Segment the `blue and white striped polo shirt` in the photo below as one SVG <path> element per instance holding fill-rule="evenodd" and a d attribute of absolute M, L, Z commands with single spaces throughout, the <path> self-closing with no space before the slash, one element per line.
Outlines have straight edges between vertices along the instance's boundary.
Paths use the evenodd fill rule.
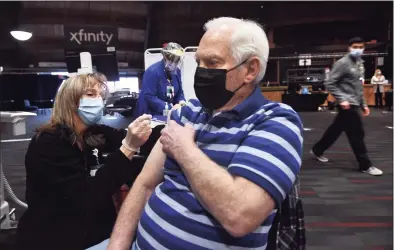
<path fill-rule="evenodd" d="M 181 124 L 192 123 L 196 131 L 196 143 L 199 147 L 208 157 L 233 175 L 243 177 L 258 185 L 269 193 L 277 205 L 282 203 L 286 195 L 290 190 L 300 169 L 303 139 L 302 134 L 302 123 L 298 115 L 289 106 L 268 101 L 262 95 L 258 87 L 254 92 L 243 102 L 230 111 L 218 113 L 213 116 L 203 110 L 200 103 L 196 100 L 190 101 L 187 106 L 173 113 L 171 118 Z M 217 250 L 226 249 L 265 249 L 267 244 L 267 237 L 276 213 L 276 208 L 271 214 L 255 231 L 241 238 L 232 237 L 210 213 L 206 211 L 192 192 L 190 184 L 179 166 L 174 160 L 167 158 L 164 168 L 164 182 L 158 185 L 146 205 L 138 226 L 136 245 L 136 249 L 189 249 L 213 249 Z"/>

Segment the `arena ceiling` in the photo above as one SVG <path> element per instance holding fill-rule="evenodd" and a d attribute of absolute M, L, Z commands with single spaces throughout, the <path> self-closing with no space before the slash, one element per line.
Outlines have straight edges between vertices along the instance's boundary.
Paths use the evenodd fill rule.
<path fill-rule="evenodd" d="M 118 2 L 114 1 L 102 2 L 89 2 L 28 1 L 24 2 L 0 2 L 0 66 L 23 68 L 31 66 L 37 67 L 38 62 L 64 62 L 64 51 L 65 45 L 64 34 L 65 25 L 86 26 L 90 25 L 112 27 L 118 31 L 118 41 L 116 48 L 118 62 L 126 62 L 130 68 L 143 68 L 143 53 L 147 48 L 160 47 L 164 42 L 175 41 L 184 46 L 196 46 L 203 32 L 202 27 L 205 22 L 213 17 L 224 16 L 233 16 L 257 20 L 265 26 L 267 32 L 284 27 L 309 23 L 326 23 L 335 21 L 374 20 L 392 20 L 392 2 L 302 2 L 298 3 L 292 2 L 160 2 Z M 19 42 L 12 38 L 8 31 L 13 29 L 23 29 L 33 32 L 33 37 L 25 42 Z"/>

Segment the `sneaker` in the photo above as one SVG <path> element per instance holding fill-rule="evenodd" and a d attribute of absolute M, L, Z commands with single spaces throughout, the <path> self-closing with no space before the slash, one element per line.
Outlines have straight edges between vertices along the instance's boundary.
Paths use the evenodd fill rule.
<path fill-rule="evenodd" d="M 365 173 L 375 176 L 379 176 L 383 174 L 383 172 L 379 169 L 373 166 L 372 166 L 368 169 L 361 172 Z"/>
<path fill-rule="evenodd" d="M 327 158 L 323 156 L 318 156 L 312 151 L 314 150 L 310 150 L 310 154 L 314 156 L 318 161 L 325 163 L 329 161 L 328 158 Z"/>

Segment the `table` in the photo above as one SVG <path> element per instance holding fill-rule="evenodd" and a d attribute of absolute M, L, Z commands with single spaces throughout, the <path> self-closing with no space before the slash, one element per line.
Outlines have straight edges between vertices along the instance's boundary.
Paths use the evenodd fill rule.
<path fill-rule="evenodd" d="M 384 98 L 386 109 L 387 107 L 390 111 L 392 109 L 393 103 L 393 91 L 389 91 L 385 92 L 385 98 Z"/>
<path fill-rule="evenodd" d="M 261 87 L 262 95 L 267 99 L 272 101 L 281 102 L 285 102 L 282 100 L 283 94 L 283 93 L 287 91 L 287 86 L 279 86 L 275 87 Z M 367 102 L 368 106 L 375 106 L 375 96 L 373 92 L 373 84 L 364 84 L 364 95 Z M 391 89 L 391 84 L 385 84 L 384 87 L 384 92 L 387 93 L 387 91 Z M 327 98 L 327 101 L 333 102 L 336 100 L 335 99 L 330 93 Z M 324 102 L 321 106 L 327 106 L 328 102 Z M 310 90 L 312 90 L 312 86 L 308 86 Z M 384 99 L 390 99 L 388 98 L 384 96 Z M 384 104 L 385 106 L 385 100 L 383 100 Z"/>
<path fill-rule="evenodd" d="M 282 94 L 286 92 L 287 90 L 287 86 L 273 86 L 269 87 L 261 87 L 262 94 L 266 99 L 277 102 L 282 102 Z"/>
<path fill-rule="evenodd" d="M 154 115 L 152 118 L 152 120 L 160 121 L 166 123 L 167 121 L 167 117 L 166 116 L 158 115 Z"/>
<path fill-rule="evenodd" d="M 114 113 L 118 113 L 122 115 L 127 112 L 132 112 L 132 107 L 123 105 L 118 105 L 114 106 L 113 104 L 108 104 L 110 105 L 106 105 L 104 109 L 104 115 L 108 114 L 113 115 Z"/>
<path fill-rule="evenodd" d="M 370 106 L 376 106 L 375 101 L 374 85 L 372 84 L 364 84 L 364 96 L 369 107 Z M 385 95 L 384 93 L 388 91 L 391 87 L 391 85 L 389 84 L 384 84 L 383 102 L 383 105 L 385 105 Z"/>
<path fill-rule="evenodd" d="M 48 111 L 49 115 L 50 114 L 54 104 L 53 100 L 33 100 L 32 102 L 31 100 L 31 105 L 39 107 L 38 108 L 38 113 L 42 115 L 46 115 Z"/>
<path fill-rule="evenodd" d="M 154 127 L 161 125 L 165 125 L 167 122 L 167 117 L 158 115 L 156 117 L 156 115 L 152 117 L 151 126 L 152 128 L 156 128 Z"/>
<path fill-rule="evenodd" d="M 320 106 L 326 101 L 328 94 L 329 93 L 320 92 L 322 93 L 303 94 L 305 95 L 299 94 L 283 94 L 282 97 L 282 102 L 292 107 L 296 112 L 305 111 L 318 111 L 319 106 Z"/>

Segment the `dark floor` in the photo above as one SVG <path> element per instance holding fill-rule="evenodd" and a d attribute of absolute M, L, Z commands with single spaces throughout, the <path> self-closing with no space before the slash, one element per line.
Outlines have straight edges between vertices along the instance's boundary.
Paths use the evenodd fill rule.
<path fill-rule="evenodd" d="M 385 175 L 378 177 L 373 177 L 357 172 L 357 164 L 344 134 L 325 155 L 330 158 L 330 162 L 325 164 L 317 162 L 309 156 L 308 152 L 312 145 L 316 142 L 333 119 L 335 115 L 329 111 L 318 113 L 301 113 L 305 129 L 304 155 L 303 166 L 301 173 L 301 193 L 303 198 L 307 227 L 307 236 L 308 250 L 374 250 L 393 249 L 393 232 L 392 228 L 393 216 L 393 122 L 392 112 L 384 114 L 372 109 L 372 115 L 365 119 L 366 141 L 370 156 L 375 166 L 383 170 Z M 3 142 L 1 146 L 3 151 L 3 161 L 6 175 L 17 196 L 23 199 L 24 193 L 25 176 L 23 164 L 25 152 L 28 142 Z M 125 127 L 129 122 L 120 116 L 118 119 L 104 119 L 105 123 L 118 128 Z M 48 117 L 41 116 L 28 121 L 28 130 L 31 131 Z M 31 133 L 17 138 L 31 138 Z M 24 212 L 18 208 L 17 213 L 18 217 Z M 15 137 L 1 138 L 4 139 L 15 139 Z"/>

